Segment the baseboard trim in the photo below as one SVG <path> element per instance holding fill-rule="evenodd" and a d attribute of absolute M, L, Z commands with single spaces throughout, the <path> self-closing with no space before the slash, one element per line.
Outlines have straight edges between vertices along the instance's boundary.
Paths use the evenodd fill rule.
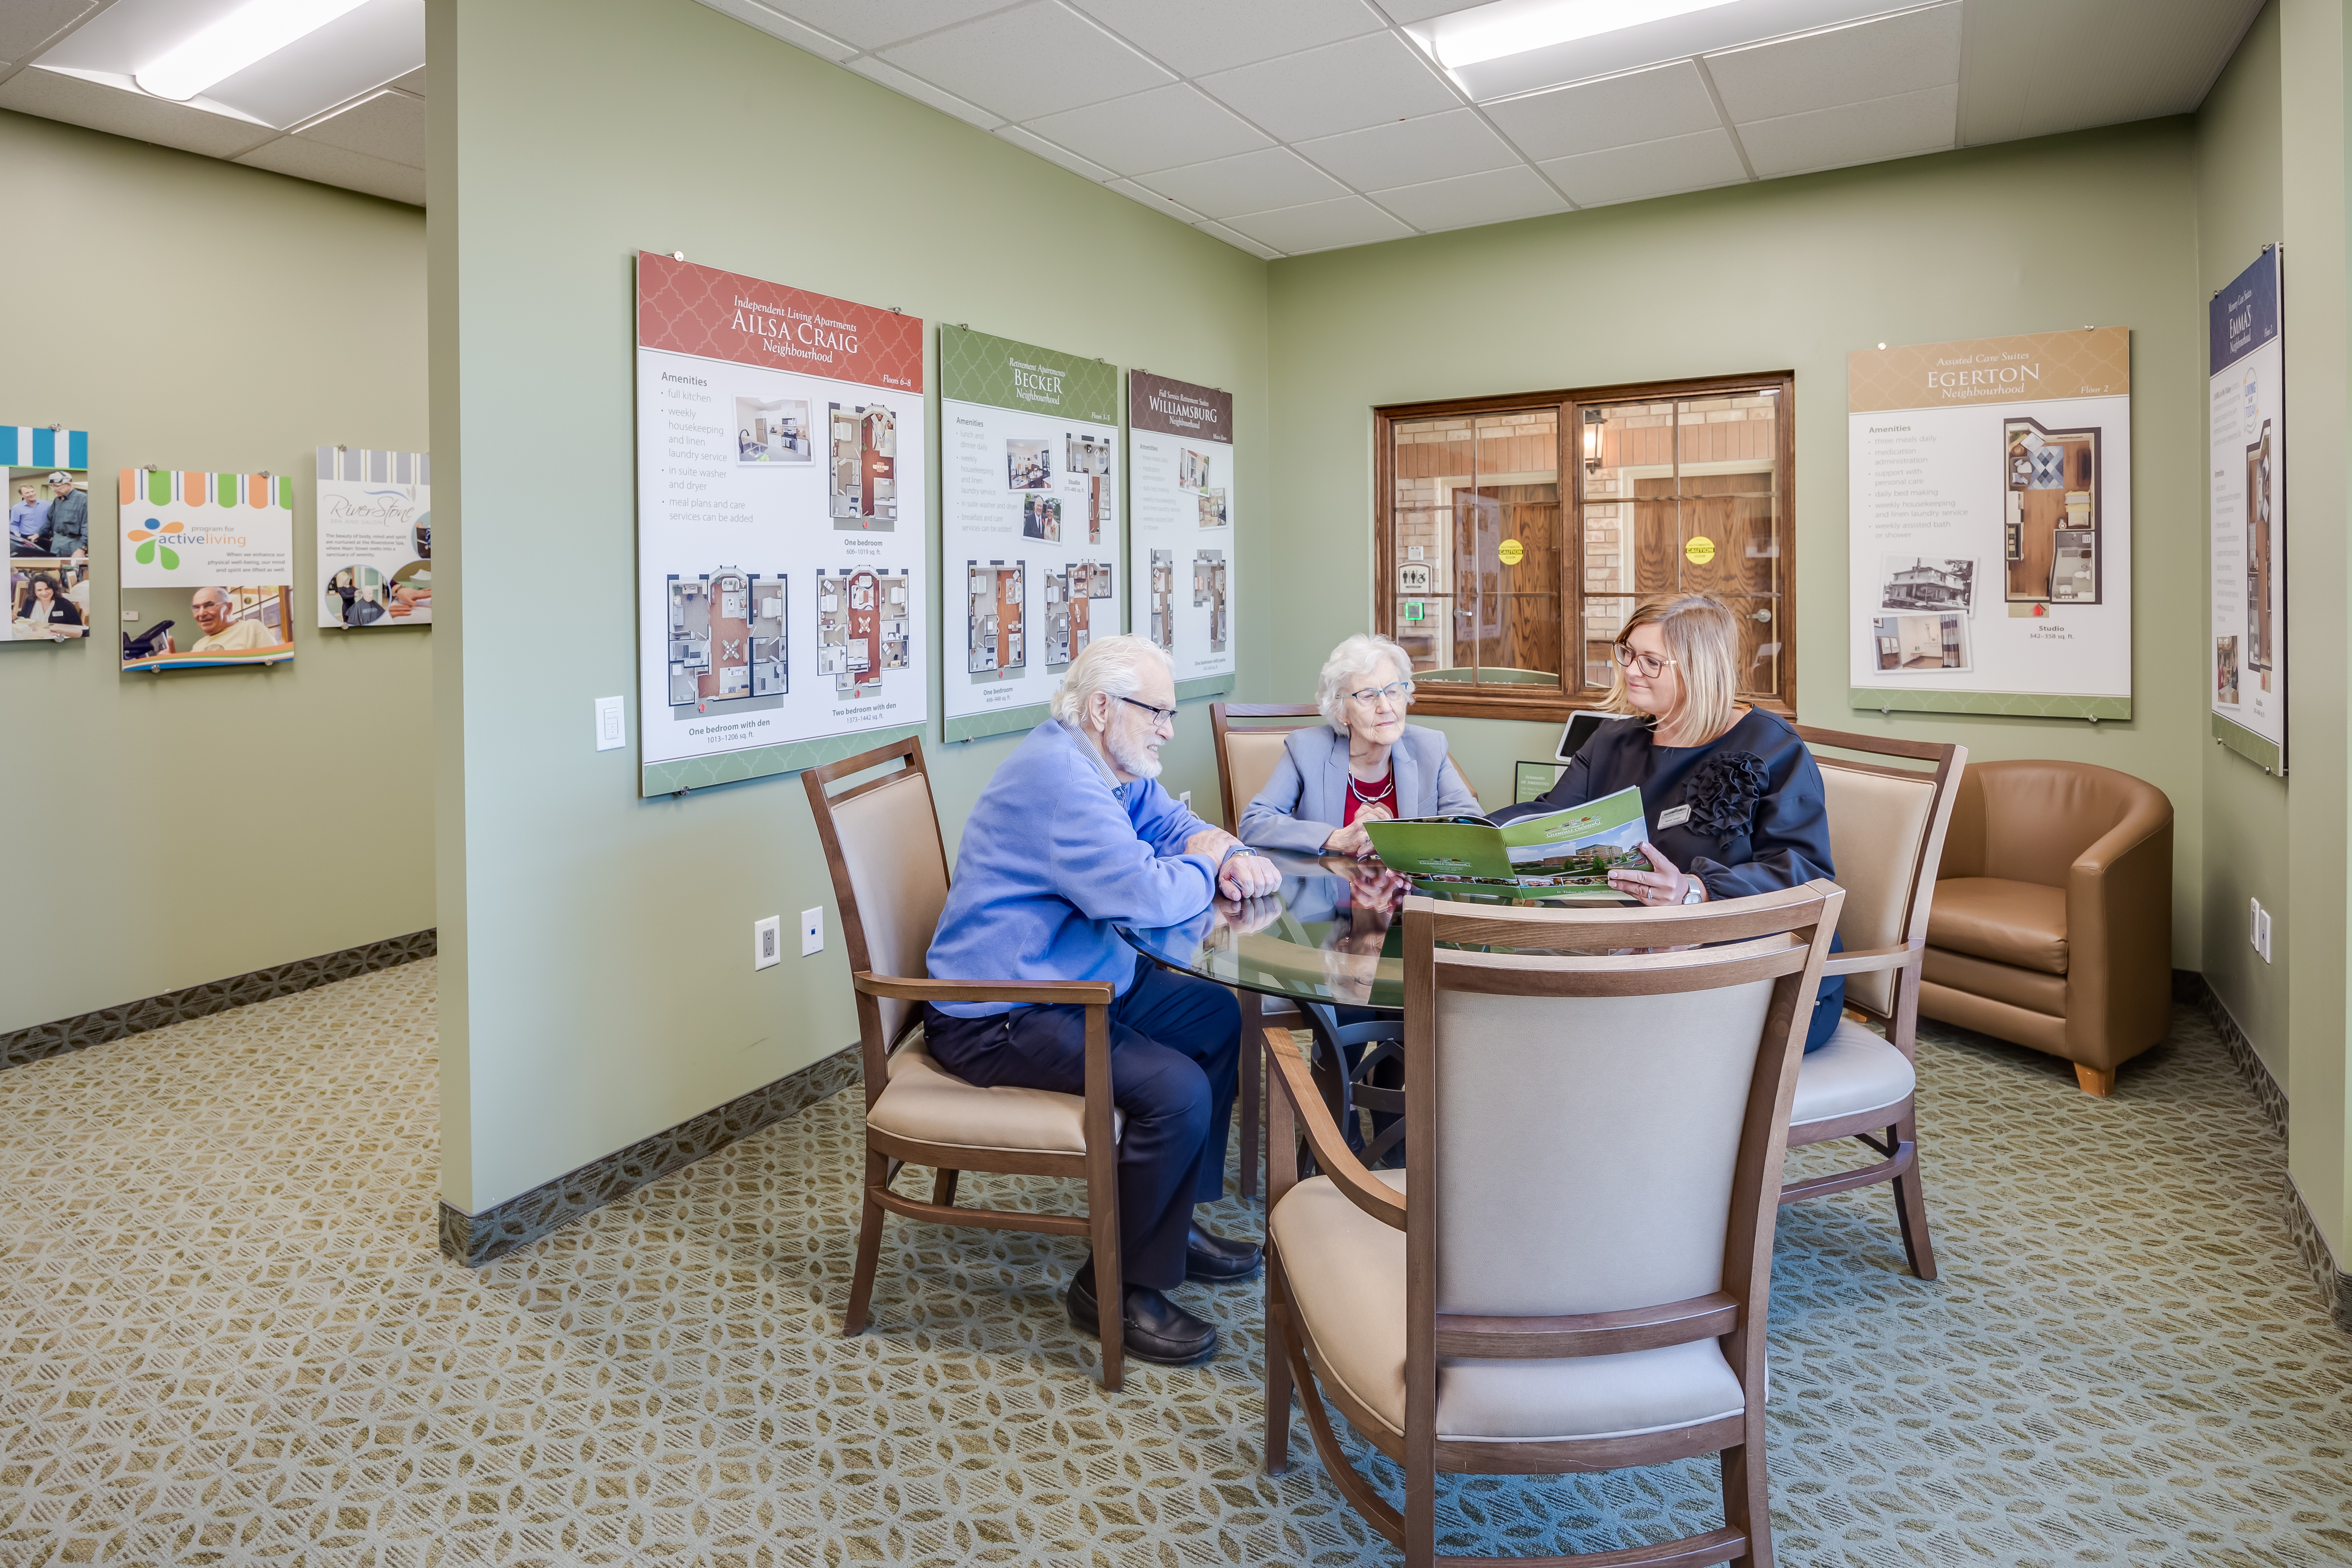
<path fill-rule="evenodd" d="M 472 1215 L 444 1202 L 438 1205 L 440 1250 L 450 1260 L 475 1268 L 509 1254 L 604 1206 L 859 1082 L 861 1074 L 858 1047 L 851 1046 L 803 1068 Z"/>
<path fill-rule="evenodd" d="M 437 952 L 437 930 L 428 929 L 333 952 L 292 962 L 0 1035 L 0 1070 L 26 1065 L 163 1027 L 433 956 Z"/>
<path fill-rule="evenodd" d="M 2175 994 L 2178 1000 L 2200 1005 L 2222 1038 L 2234 1064 L 2252 1088 L 2284 1151 L 2289 1142 L 2288 1100 L 2239 1023 L 2203 975 L 2195 972 L 2175 971 Z M 2339 1267 L 2291 1175 L 2284 1180 L 2287 1226 L 2308 1273 L 2320 1290 L 2336 1327 L 2352 1333 L 2352 1274 Z"/>

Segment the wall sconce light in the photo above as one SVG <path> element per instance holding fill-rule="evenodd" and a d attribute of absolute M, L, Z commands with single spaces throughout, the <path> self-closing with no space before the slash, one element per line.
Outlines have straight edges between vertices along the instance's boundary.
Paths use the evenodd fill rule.
<path fill-rule="evenodd" d="M 1583 435 L 1583 460 L 1587 472 L 1596 472 L 1601 465 L 1601 431 L 1605 417 L 1601 410 L 1587 408 L 1581 412 L 1584 423 Z"/>

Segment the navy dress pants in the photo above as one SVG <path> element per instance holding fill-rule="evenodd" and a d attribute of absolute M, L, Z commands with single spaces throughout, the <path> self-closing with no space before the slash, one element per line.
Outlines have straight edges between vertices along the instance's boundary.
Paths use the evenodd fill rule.
<path fill-rule="evenodd" d="M 1229 990 L 1195 977 L 1166 971 L 1138 959 L 1139 974 L 1108 1011 L 1113 1101 L 1126 1120 L 1118 1159 L 1121 1260 L 1124 1282 L 1167 1290 L 1184 1281 L 1187 1235 L 1194 1205 L 1221 1197 L 1239 1058 L 1240 1006 Z M 926 1038 L 932 1057 L 955 1076 L 980 1087 L 1017 1086 L 1079 1095 L 1084 1091 L 1085 1014 L 1077 1005 L 1032 1006 L 976 1019 L 948 1016 L 926 1005 Z"/>

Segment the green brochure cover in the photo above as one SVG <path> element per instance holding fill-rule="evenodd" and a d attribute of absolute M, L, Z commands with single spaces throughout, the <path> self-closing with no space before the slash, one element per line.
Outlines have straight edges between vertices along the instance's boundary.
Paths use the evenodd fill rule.
<path fill-rule="evenodd" d="M 1409 876 L 1440 880 L 1504 883 L 1556 889 L 1608 891 L 1607 874 L 1612 868 L 1650 868 L 1638 847 L 1648 837 L 1644 805 L 1638 787 L 1630 787 L 1599 800 L 1496 826 L 1486 817 L 1472 816 L 1371 822 L 1366 826 L 1374 847 L 1384 865 Z"/>

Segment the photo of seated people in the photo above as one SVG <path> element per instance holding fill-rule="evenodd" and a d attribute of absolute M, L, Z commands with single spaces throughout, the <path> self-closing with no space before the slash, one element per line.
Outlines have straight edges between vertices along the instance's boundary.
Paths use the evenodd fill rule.
<path fill-rule="evenodd" d="M 12 468 L 7 470 L 7 491 L 9 498 L 9 552 L 11 559 L 88 560 L 89 520 L 86 473 L 77 470 Z"/>
<path fill-rule="evenodd" d="M 62 641 L 89 635 L 89 570 L 87 561 L 54 563 L 14 563 L 9 573 L 9 639 Z"/>
<path fill-rule="evenodd" d="M 194 656 L 217 656 L 289 648 L 289 590 L 278 585 L 201 585 L 191 588 L 123 589 L 122 657 L 124 668 L 163 668 L 174 660 L 194 661 Z"/>
<path fill-rule="evenodd" d="M 327 612 L 346 627 L 366 626 L 386 617 L 386 582 L 382 573 L 372 566 L 353 565 L 342 568 L 331 576 L 325 591 Z"/>

